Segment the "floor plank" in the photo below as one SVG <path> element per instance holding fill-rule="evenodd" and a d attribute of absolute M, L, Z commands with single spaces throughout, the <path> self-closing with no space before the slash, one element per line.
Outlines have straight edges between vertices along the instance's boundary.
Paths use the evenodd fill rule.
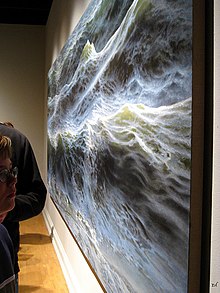
<path fill-rule="evenodd" d="M 64 293 L 69 292 L 61 269 L 49 235 L 44 222 L 43 215 L 38 216 L 33 218 L 25 221 L 22 221 L 20 226 L 21 242 L 19 254 L 19 263 L 20 267 L 19 280 L 19 293 L 45 293 L 60 292 Z"/>

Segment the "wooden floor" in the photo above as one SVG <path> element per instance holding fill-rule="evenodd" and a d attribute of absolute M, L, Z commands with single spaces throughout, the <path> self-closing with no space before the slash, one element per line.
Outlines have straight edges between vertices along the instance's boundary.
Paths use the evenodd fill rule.
<path fill-rule="evenodd" d="M 19 274 L 19 293 L 50 293 L 55 292 L 64 293 L 69 292 L 61 269 L 56 255 L 44 222 L 43 215 L 38 216 L 33 218 L 19 223 L 22 225 L 20 226 L 21 242 L 19 256 L 20 273 Z"/>

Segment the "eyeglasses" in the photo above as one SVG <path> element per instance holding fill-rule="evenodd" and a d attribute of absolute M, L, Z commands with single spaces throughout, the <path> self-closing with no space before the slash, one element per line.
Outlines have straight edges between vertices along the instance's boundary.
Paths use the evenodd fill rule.
<path fill-rule="evenodd" d="M 0 180 L 2 183 L 11 182 L 12 179 L 17 178 L 18 172 L 18 168 L 16 167 L 12 168 L 14 169 L 7 170 L 9 169 L 5 169 L 1 171 L 0 172 Z"/>

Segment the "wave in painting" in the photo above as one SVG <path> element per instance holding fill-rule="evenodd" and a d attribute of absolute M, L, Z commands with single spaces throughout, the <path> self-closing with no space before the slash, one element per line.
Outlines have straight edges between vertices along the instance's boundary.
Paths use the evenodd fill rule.
<path fill-rule="evenodd" d="M 192 72 L 191 68 L 192 32 L 192 1 L 149 1 L 145 0 L 125 1 L 93 0 L 49 72 L 48 123 L 48 177 L 49 191 L 62 215 L 107 292 L 187 292 L 188 269 L 191 150 L 191 104 Z"/>

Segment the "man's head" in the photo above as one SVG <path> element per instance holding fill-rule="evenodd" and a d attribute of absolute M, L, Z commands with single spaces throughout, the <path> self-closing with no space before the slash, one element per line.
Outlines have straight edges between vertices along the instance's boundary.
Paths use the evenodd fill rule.
<path fill-rule="evenodd" d="M 12 152 L 11 145 L 11 141 L 8 137 L 0 135 L 0 223 L 2 220 L 2 216 L 6 214 L 6 213 L 14 208 L 15 202 L 15 196 L 16 190 L 15 186 L 17 181 L 16 176 L 17 178 L 17 170 L 16 168 L 12 169 L 11 156 Z"/>
<path fill-rule="evenodd" d="M 0 122 L 0 124 L 13 128 L 14 128 L 14 125 L 9 121 L 5 121 L 7 122 Z"/>

